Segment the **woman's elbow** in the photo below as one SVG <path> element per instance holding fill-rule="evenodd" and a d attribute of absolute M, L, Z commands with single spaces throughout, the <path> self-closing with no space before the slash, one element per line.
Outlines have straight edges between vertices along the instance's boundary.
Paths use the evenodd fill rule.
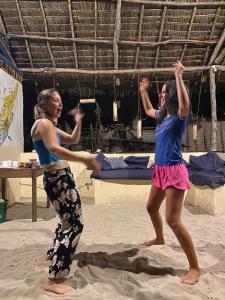
<path fill-rule="evenodd" d="M 56 156 L 60 154 L 60 150 L 58 145 L 54 145 L 49 147 L 48 148 L 48 149 L 51 154 L 56 155 Z"/>

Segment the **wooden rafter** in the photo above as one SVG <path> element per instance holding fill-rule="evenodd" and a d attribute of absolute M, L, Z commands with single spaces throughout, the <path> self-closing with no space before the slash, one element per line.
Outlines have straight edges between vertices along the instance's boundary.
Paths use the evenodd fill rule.
<path fill-rule="evenodd" d="M 0 12 L 0 34 L 6 35 L 7 34 L 7 30 L 6 29 L 4 20 L 2 14 L 1 9 Z"/>
<path fill-rule="evenodd" d="M 47 38 L 49 36 L 48 31 L 48 26 L 46 16 L 43 5 L 42 0 L 39 0 L 39 2 L 43 18 L 44 22 L 45 34 Z M 47 39 L 47 46 L 49 54 L 50 55 L 53 67 L 54 69 L 56 66 L 56 65 L 54 57 L 51 49 L 50 43 Z"/>
<path fill-rule="evenodd" d="M 167 11 L 167 7 L 166 5 L 163 9 L 162 15 L 161 18 L 161 24 L 158 38 L 158 42 L 161 42 L 164 26 L 166 13 Z M 158 64 L 158 60 L 160 47 L 158 44 L 156 51 L 155 63 L 154 64 L 155 68 L 156 68 Z"/>
<path fill-rule="evenodd" d="M 155 7 L 160 8 L 165 6 L 165 1 L 160 1 L 140 0 L 122 0 L 123 4 L 124 3 L 143 4 L 151 7 Z M 195 2 L 177 1 L 169 1 L 168 2 L 167 6 L 173 8 L 192 8 L 196 6 L 196 4 Z M 216 1 L 204 2 L 202 1 L 197 4 L 197 7 L 202 8 L 216 8 L 220 6 L 221 7 L 225 7 L 225 1 Z M 33 1 L 39 1 L 37 0 L 30 0 L 30 2 Z M 116 0 L 112 0 L 113 2 L 118 1 Z M 44 0 L 47 1 L 52 1 L 50 0 Z M 66 0 L 60 0 L 63 1 L 68 1 Z"/>
<path fill-rule="evenodd" d="M 132 69 L 114 70 L 116 69 L 110 70 L 90 70 L 82 69 L 60 68 L 37 68 L 33 69 L 27 68 L 21 68 L 20 70 L 25 73 L 49 73 L 47 74 L 55 73 L 82 74 L 93 75 L 97 74 L 98 75 L 109 75 L 130 74 L 130 75 L 134 73 L 136 74 L 159 73 L 170 73 L 174 72 L 174 68 L 154 68 L 136 69 Z M 185 67 L 185 72 L 195 72 L 208 70 L 212 67 L 208 66 L 195 66 L 193 67 Z M 225 66 L 217 65 L 216 66 L 214 66 L 218 69 L 216 70 L 225 71 Z"/>
<path fill-rule="evenodd" d="M 141 8 L 140 19 L 139 23 L 138 36 L 138 42 L 140 42 L 141 38 L 142 27 L 144 15 L 144 5 L 142 5 Z M 138 45 L 136 49 L 136 50 L 135 60 L 134 69 L 136 69 L 138 65 L 138 61 L 139 57 L 140 46 Z M 135 74 L 133 74 L 132 77 L 133 80 L 135 75 Z"/>
<path fill-rule="evenodd" d="M 215 29 L 217 23 L 217 19 L 220 14 L 221 8 L 219 7 L 216 12 L 212 26 L 209 38 L 209 42 L 212 39 Z M 208 57 L 210 49 L 210 46 L 207 46 L 206 52 L 203 60 L 203 66 L 206 65 L 206 64 Z"/>
<path fill-rule="evenodd" d="M 98 7 L 97 4 L 97 0 L 95 0 L 95 10 L 94 8 L 95 14 L 95 39 L 97 39 L 97 29 L 98 15 L 97 11 Z M 97 46 L 95 43 L 94 48 L 94 68 L 96 71 L 97 67 Z M 98 88 L 97 87 L 97 73 L 95 76 L 94 89 Z"/>
<path fill-rule="evenodd" d="M 21 26 L 23 35 L 26 36 L 26 33 L 24 25 L 21 11 L 20 6 L 18 0 L 16 0 L 16 4 L 19 16 Z M 25 37 L 25 43 L 28 56 L 30 63 L 32 69 L 33 67 L 33 63 L 31 53 L 27 39 Z"/>
<path fill-rule="evenodd" d="M 25 35 L 13 34 L 7 34 L 8 39 L 26 39 L 39 40 L 43 41 L 46 40 L 58 42 L 58 43 L 63 42 L 63 43 L 67 42 L 71 43 L 73 42 L 77 42 L 83 44 L 101 44 L 112 45 L 113 42 L 110 40 L 96 39 L 74 38 L 53 37 L 49 37 L 32 35 L 28 35 L 24 34 Z M 209 40 L 211 41 L 200 40 L 174 39 L 170 39 L 172 40 L 168 40 L 159 42 L 151 42 L 131 41 L 121 40 L 116 43 L 118 44 L 131 46 L 135 46 L 139 45 L 141 47 L 156 47 L 159 45 L 181 44 L 180 45 L 187 43 L 185 44 L 202 45 L 213 45 L 217 44 L 217 40 Z"/>
<path fill-rule="evenodd" d="M 225 41 L 225 27 L 224 29 L 216 46 L 212 54 L 208 63 L 209 67 L 211 64 L 212 66 L 220 50 L 223 45 L 223 44 Z"/>
<path fill-rule="evenodd" d="M 197 9 L 196 5 L 195 7 L 193 9 L 191 18 L 187 34 L 186 38 L 189 39 L 191 33 L 192 27 L 196 13 Z M 182 51 L 180 58 L 180 61 L 182 61 L 186 50 L 187 48 L 187 44 L 185 44 Z M 196 4 L 198 3 L 198 0 L 196 0 Z"/>
<path fill-rule="evenodd" d="M 118 44 L 120 35 L 121 21 L 121 0 L 117 0 L 116 14 L 115 23 L 114 35 L 113 42 L 114 61 L 114 68 L 117 70 L 119 66 L 119 55 Z"/>
<path fill-rule="evenodd" d="M 71 4 L 71 0 L 68 0 L 69 18 L 70 16 L 70 25 L 72 34 L 72 38 L 75 39 L 75 34 L 74 25 L 72 13 Z M 76 44 L 74 40 L 73 43 L 73 50 L 75 62 L 75 65 L 78 70 L 79 67 L 78 58 Z"/>
<path fill-rule="evenodd" d="M 73 40 L 75 38 L 75 34 L 73 18 L 72 14 L 71 1 L 72 0 L 68 0 L 68 7 L 70 20 L 70 24 L 72 36 Z M 79 67 L 78 57 L 76 43 L 77 42 L 73 41 L 73 52 L 75 63 L 76 69 L 80 68 Z M 79 77 L 78 74 L 77 74 L 78 88 L 80 96 L 81 96 L 80 83 Z"/>
<path fill-rule="evenodd" d="M 222 62 L 225 58 L 225 48 L 222 49 L 222 50 L 215 60 L 215 64 L 221 64 Z"/>
<path fill-rule="evenodd" d="M 225 5 L 225 1 L 218 1 L 212 2 L 214 1 L 208 2 L 200 2 L 196 5 L 196 3 L 194 2 L 176 1 L 168 1 L 166 4 L 168 7 L 175 8 L 192 8 L 196 6 L 198 7 L 201 8 L 211 8 L 224 7 Z M 165 6 L 165 1 L 158 1 L 140 0 L 122 0 L 122 2 L 137 4 L 142 4 L 147 5 L 151 7 L 163 7 Z M 113 0 L 115 1 L 117 0 Z"/>

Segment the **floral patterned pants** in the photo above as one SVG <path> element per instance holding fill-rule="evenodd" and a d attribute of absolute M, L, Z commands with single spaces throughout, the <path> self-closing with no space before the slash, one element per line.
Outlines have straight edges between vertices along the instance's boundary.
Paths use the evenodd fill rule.
<path fill-rule="evenodd" d="M 45 173 L 44 176 L 44 187 L 48 197 L 59 215 L 60 221 L 55 231 L 55 237 L 52 245 L 47 254 L 51 261 L 49 268 L 49 278 L 56 279 L 64 278 L 68 276 L 74 253 L 83 229 L 81 203 L 80 198 L 74 182 L 73 175 L 69 168 L 59 170 Z"/>

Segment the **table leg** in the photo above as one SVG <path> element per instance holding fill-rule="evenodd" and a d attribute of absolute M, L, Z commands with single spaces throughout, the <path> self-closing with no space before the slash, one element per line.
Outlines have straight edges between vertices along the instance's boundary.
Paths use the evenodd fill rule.
<path fill-rule="evenodd" d="M 2 199 L 7 200 L 6 198 L 7 196 L 7 179 L 6 178 L 2 178 Z"/>
<path fill-rule="evenodd" d="M 37 220 L 37 179 L 36 174 L 33 173 L 32 176 L 32 222 L 36 222 Z"/>

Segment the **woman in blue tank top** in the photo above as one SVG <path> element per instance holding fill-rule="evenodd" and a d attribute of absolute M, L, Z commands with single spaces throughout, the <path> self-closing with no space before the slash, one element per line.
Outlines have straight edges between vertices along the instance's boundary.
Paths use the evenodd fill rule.
<path fill-rule="evenodd" d="M 59 294 L 64 294 L 73 289 L 72 287 L 64 283 L 64 279 L 68 276 L 74 253 L 83 229 L 81 205 L 79 194 L 69 167 L 68 161 L 78 161 L 84 163 L 88 168 L 98 172 L 100 169 L 100 164 L 95 160 L 95 156 L 88 153 L 82 154 L 73 152 L 61 146 L 61 143 L 66 144 L 74 144 L 78 142 L 80 138 L 81 129 L 83 114 L 78 110 L 74 109 L 70 113 L 74 118 L 76 125 L 71 134 L 65 132 L 56 127 L 59 116 L 60 117 L 62 109 L 62 102 L 59 93 L 54 89 L 43 90 L 39 95 L 37 103 L 35 107 L 35 122 L 31 131 L 34 146 L 39 156 L 40 163 L 44 170 L 44 187 L 48 197 L 56 210 L 59 217 L 60 221 L 55 231 L 55 236 L 52 244 L 47 253 L 47 258 L 50 262 L 49 269 L 49 274 L 43 287 L 44 290 Z"/>
<path fill-rule="evenodd" d="M 164 198 L 166 198 L 166 219 L 168 224 L 175 234 L 188 259 L 189 265 L 189 269 L 186 275 L 181 278 L 181 283 L 186 284 L 195 284 L 199 279 L 200 275 L 200 271 L 196 254 L 191 237 L 181 221 L 181 214 L 185 190 L 190 189 L 188 174 L 187 170 L 183 162 L 181 151 L 181 144 L 183 135 L 185 130 L 186 120 L 189 110 L 189 97 L 182 78 L 184 68 L 179 60 L 174 65 L 175 82 L 166 82 L 163 86 L 159 96 L 160 106 L 160 110 L 155 110 L 152 105 L 148 93 L 149 83 L 148 79 L 142 79 L 139 87 L 144 109 L 147 115 L 157 120 L 156 135 L 155 160 L 154 169 L 152 177 L 152 184 L 147 206 L 147 210 L 149 214 L 156 233 L 156 238 L 152 240 L 143 242 L 147 246 L 164 244 L 163 225 L 159 210 Z"/>

